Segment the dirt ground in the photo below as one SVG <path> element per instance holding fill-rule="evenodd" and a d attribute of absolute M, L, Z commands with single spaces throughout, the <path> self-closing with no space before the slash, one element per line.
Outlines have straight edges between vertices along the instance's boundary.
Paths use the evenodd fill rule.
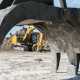
<path fill-rule="evenodd" d="M 56 63 L 55 64 L 56 59 L 54 54 L 53 56 L 51 52 L 45 52 L 47 53 L 43 52 L 44 53 L 36 52 L 31 52 L 15 51 L 1 51 L 0 54 L 0 80 L 79 80 L 80 78 L 79 76 L 75 76 L 74 73 L 74 67 L 72 65 L 71 66 L 69 62 L 66 54 L 62 54 L 61 57 L 61 59 L 59 69 L 56 73 L 55 71 L 55 67 Z"/>

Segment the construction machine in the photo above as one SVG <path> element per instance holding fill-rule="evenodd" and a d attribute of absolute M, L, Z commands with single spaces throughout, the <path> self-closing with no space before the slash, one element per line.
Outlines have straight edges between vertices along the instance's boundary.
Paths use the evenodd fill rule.
<path fill-rule="evenodd" d="M 38 34 L 37 37 L 37 42 L 33 45 L 32 49 L 38 51 L 42 51 L 40 50 L 44 49 L 46 42 L 46 37 L 44 33 L 40 32 L 36 33 Z"/>
<path fill-rule="evenodd" d="M 28 50 L 33 51 L 38 51 L 42 50 L 45 45 L 46 41 L 46 39 L 45 34 L 39 31 L 40 32 L 35 32 L 34 30 L 36 29 L 34 25 L 29 25 L 29 28 L 27 28 L 24 35 L 22 39 L 22 41 L 27 47 L 28 45 Z"/>
<path fill-rule="evenodd" d="M 46 35 L 42 32 L 38 30 L 37 29 L 34 25 L 29 25 L 28 28 L 24 28 L 22 29 L 18 32 L 16 32 L 18 33 L 11 36 L 9 41 L 12 46 L 20 47 L 24 47 L 24 50 L 33 51 L 40 51 L 45 47 L 47 39 L 46 40 Z M 18 46 L 18 44 L 19 44 L 19 45 Z"/>

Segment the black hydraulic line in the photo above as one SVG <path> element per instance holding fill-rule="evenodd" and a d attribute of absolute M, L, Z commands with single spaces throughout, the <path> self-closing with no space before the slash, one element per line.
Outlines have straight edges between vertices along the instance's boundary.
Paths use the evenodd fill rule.
<path fill-rule="evenodd" d="M 17 4 L 25 2 L 32 1 L 42 3 L 50 5 L 53 5 L 53 0 L 3 0 L 1 4 L 0 5 L 0 9 L 5 9 L 7 7 L 12 5 L 13 4 Z"/>
<path fill-rule="evenodd" d="M 15 0 L 14 4 L 17 4 L 25 2 L 32 1 L 40 3 L 43 3 L 49 5 L 53 5 L 53 0 Z"/>

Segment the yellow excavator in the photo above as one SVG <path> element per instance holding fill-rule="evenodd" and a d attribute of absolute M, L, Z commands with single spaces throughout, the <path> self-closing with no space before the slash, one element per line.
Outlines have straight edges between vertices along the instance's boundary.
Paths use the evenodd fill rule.
<path fill-rule="evenodd" d="M 41 51 L 45 46 L 46 42 L 46 35 L 45 37 L 44 33 L 40 32 L 38 32 L 37 41 L 35 45 L 34 43 L 32 49 L 37 51 Z"/>
<path fill-rule="evenodd" d="M 14 35 L 11 35 L 9 39 L 9 43 L 11 46 L 12 47 L 16 45 L 17 45 L 17 38 L 16 34 L 12 34 Z"/>
<path fill-rule="evenodd" d="M 40 31 L 38 32 L 33 31 L 36 29 L 34 25 L 29 25 L 29 26 L 26 30 L 24 35 L 22 39 L 22 42 L 29 47 L 29 50 L 35 51 L 39 51 L 43 49 L 46 43 L 46 37 L 44 33 Z"/>
<path fill-rule="evenodd" d="M 36 29 L 34 25 L 29 25 L 29 27 L 28 28 L 24 28 L 20 33 L 21 34 L 16 35 L 16 34 L 10 37 L 10 43 L 13 45 L 17 45 L 19 42 L 21 45 L 25 45 L 26 46 L 25 49 L 25 51 L 27 46 L 29 48 L 26 50 L 33 51 L 39 51 L 43 49 L 46 43 L 46 37 L 44 33 L 40 31 L 38 32 L 34 32 L 35 28 Z M 33 34 L 34 34 L 34 35 L 33 36 Z"/>
<path fill-rule="evenodd" d="M 32 25 L 30 26 L 28 27 L 30 28 L 24 28 L 20 30 L 16 35 L 16 33 L 12 35 L 11 33 L 10 35 L 9 42 L 9 46 L 10 44 L 13 49 L 14 46 L 18 46 L 27 45 L 27 43 L 29 43 L 32 31 L 35 29 Z"/>
<path fill-rule="evenodd" d="M 24 36 L 23 37 L 23 42 L 28 43 L 29 41 L 29 45 L 27 44 L 29 46 L 32 48 L 29 50 L 35 51 L 33 50 L 38 51 L 42 50 L 45 45 L 46 41 L 46 36 L 44 35 L 45 34 L 39 31 L 40 32 L 34 32 L 35 28 L 36 29 L 34 25 L 29 25 L 29 29 L 28 27 L 27 29 Z M 32 46 L 30 46 L 30 45 L 31 45 Z"/>

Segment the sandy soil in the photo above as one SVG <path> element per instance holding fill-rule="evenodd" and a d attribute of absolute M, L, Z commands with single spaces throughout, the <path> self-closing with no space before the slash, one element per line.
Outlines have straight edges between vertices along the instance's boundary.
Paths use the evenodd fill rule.
<path fill-rule="evenodd" d="M 56 73 L 55 70 L 55 64 L 56 66 L 55 59 L 56 59 L 55 56 L 54 57 L 51 53 L 47 52 L 49 53 L 42 53 L 32 52 L 34 53 L 30 52 L 17 51 L 11 52 L 13 51 L 1 51 L 0 54 L 0 80 L 73 80 L 73 79 L 76 80 L 78 79 L 79 80 L 80 78 L 79 76 L 75 77 L 74 72 L 74 67 L 71 65 L 70 65 L 66 54 L 62 54 L 62 57 L 61 58 L 59 70 Z M 70 79 L 71 77 L 72 79 Z"/>

